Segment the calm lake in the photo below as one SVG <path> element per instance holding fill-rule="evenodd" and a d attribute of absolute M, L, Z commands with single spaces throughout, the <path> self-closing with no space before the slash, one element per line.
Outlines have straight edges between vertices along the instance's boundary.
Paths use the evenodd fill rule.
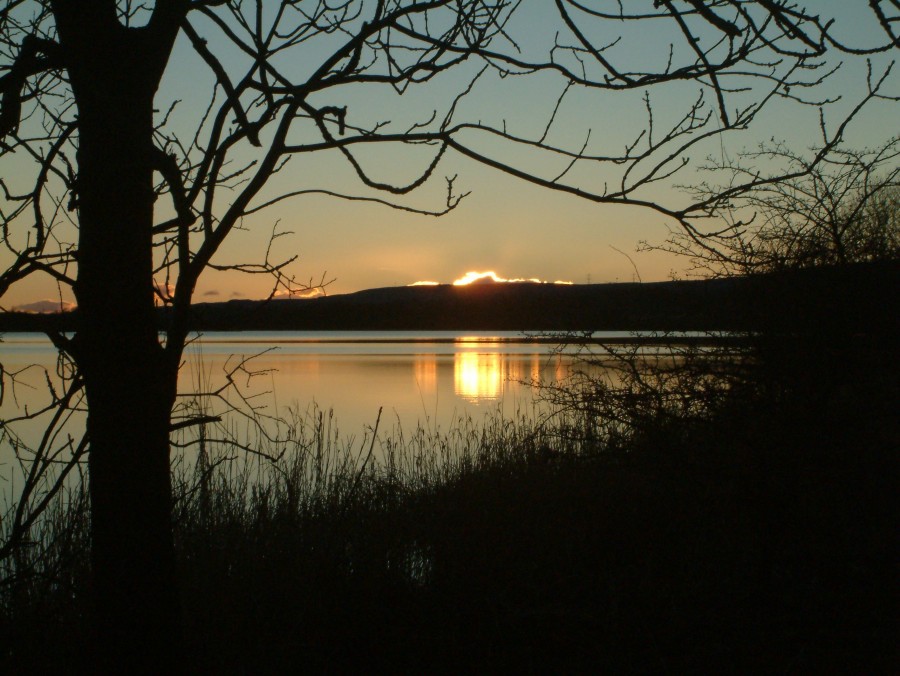
<path fill-rule="evenodd" d="M 476 419 L 497 412 L 507 416 L 538 411 L 536 382 L 555 383 L 567 376 L 574 360 L 571 352 L 552 353 L 553 345 L 519 333 L 450 332 L 213 332 L 197 337 L 187 349 L 179 387 L 184 405 L 199 400 L 209 411 L 220 412 L 229 405 L 274 417 L 286 417 L 289 409 L 304 415 L 314 407 L 331 412 L 342 435 L 356 435 L 374 425 L 382 408 L 381 429 L 425 427 L 447 429 L 458 417 L 468 415 Z M 35 412 L 53 401 L 48 384 L 59 394 L 63 388 L 55 349 L 42 333 L 8 333 L 0 341 L 0 362 L 4 370 L 0 419 L 8 421 L 26 411 Z M 27 445 L 35 444 L 44 430 L 48 414 L 38 420 L 12 423 L 0 448 L 0 479 L 15 473 L 16 461 L 9 435 L 10 431 Z M 79 439 L 84 413 L 75 413 L 58 435 L 57 445 L 64 443 L 68 435 Z M 209 396 L 227 383 L 230 376 L 233 386 L 221 392 L 221 397 Z M 608 339 L 630 335 L 610 333 Z M 192 397 L 190 393 L 203 393 L 207 396 Z"/>
<path fill-rule="evenodd" d="M 352 432 L 375 422 L 379 408 L 383 407 L 383 415 L 406 428 L 420 423 L 445 426 L 462 414 L 477 416 L 496 411 L 509 415 L 534 403 L 537 381 L 554 382 L 568 375 L 572 355 L 551 355 L 552 345 L 528 340 L 527 336 L 512 333 L 398 332 L 389 333 L 362 332 L 266 333 L 210 333 L 189 348 L 188 364 L 181 373 L 181 390 L 186 392 L 219 382 L 247 356 L 256 355 L 234 376 L 237 386 L 277 412 L 287 405 L 303 409 L 312 403 L 325 410 L 332 410 L 341 428 Z"/>

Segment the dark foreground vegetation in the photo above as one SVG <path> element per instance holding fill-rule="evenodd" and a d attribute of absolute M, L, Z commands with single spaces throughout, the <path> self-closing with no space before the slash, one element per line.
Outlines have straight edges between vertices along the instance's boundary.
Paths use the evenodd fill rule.
<path fill-rule="evenodd" d="M 296 416 L 292 446 L 277 461 L 210 447 L 176 465 L 176 534 L 186 640 L 185 670 L 205 673 L 340 672 L 385 669 L 395 673 L 751 671 L 761 673 L 895 673 L 898 666 L 897 528 L 898 368 L 890 337 L 877 332 L 845 338 L 773 338 L 728 358 L 690 348 L 675 358 L 647 356 L 635 345 L 613 355 L 595 345 L 584 360 L 602 360 L 620 370 L 574 378 L 565 389 L 546 392 L 564 411 L 549 420 L 462 420 L 451 430 L 379 433 L 377 441 L 340 442 L 328 416 Z M 88 514 L 82 493 L 75 489 L 46 519 L 35 541 L 4 562 L 0 630 L 4 673 L 68 670 L 90 664 Z"/>

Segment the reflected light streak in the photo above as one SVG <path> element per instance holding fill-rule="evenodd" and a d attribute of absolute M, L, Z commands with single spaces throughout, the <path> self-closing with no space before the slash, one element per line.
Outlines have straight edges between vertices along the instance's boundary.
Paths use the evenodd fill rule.
<path fill-rule="evenodd" d="M 538 355 L 533 355 L 530 362 L 530 367 L 529 380 L 533 392 L 538 392 L 540 389 L 542 378 L 542 374 L 541 370 L 542 364 L 542 357 Z"/>
<path fill-rule="evenodd" d="M 454 375 L 455 391 L 457 395 L 469 401 L 474 402 L 494 400 L 499 398 L 502 392 L 504 378 L 502 357 L 498 354 L 456 353 L 454 361 Z"/>
<path fill-rule="evenodd" d="M 485 336 L 475 335 L 470 336 L 462 336 L 458 337 L 453 340 L 455 346 L 461 348 L 483 346 L 493 346 L 498 345 L 503 341 L 496 336 L 484 335 Z"/>
<path fill-rule="evenodd" d="M 566 380 L 570 374 L 567 366 L 563 361 L 560 355 L 555 355 L 553 359 L 555 363 L 554 368 L 554 377 L 556 382 L 562 382 Z"/>
<path fill-rule="evenodd" d="M 433 354 L 428 354 L 417 356 L 414 363 L 414 375 L 419 392 L 423 395 L 434 395 L 437 391 L 437 357 Z"/>

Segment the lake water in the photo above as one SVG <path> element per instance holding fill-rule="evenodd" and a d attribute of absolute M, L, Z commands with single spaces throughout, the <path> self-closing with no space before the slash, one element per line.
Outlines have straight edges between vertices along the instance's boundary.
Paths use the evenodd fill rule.
<path fill-rule="evenodd" d="M 187 392 L 219 382 L 247 356 L 254 356 L 235 376 L 236 385 L 268 411 L 279 412 L 288 405 L 302 409 L 314 401 L 321 409 L 332 409 L 342 429 L 352 430 L 373 424 L 381 407 L 385 415 L 407 428 L 420 423 L 445 426 L 461 414 L 480 415 L 498 410 L 508 416 L 533 405 L 537 381 L 554 382 L 567 376 L 571 355 L 550 354 L 552 346 L 515 333 L 399 332 L 344 332 L 300 333 L 209 333 L 188 349 L 188 365 L 182 370 L 180 389 Z"/>
<path fill-rule="evenodd" d="M 566 377 L 572 364 L 572 353 L 551 353 L 553 345 L 517 333 L 457 332 L 213 332 L 197 337 L 187 348 L 179 382 L 182 405 L 198 400 L 211 412 L 220 412 L 227 406 L 267 416 L 286 418 L 291 409 L 303 415 L 313 407 L 331 412 L 342 435 L 356 435 L 374 425 L 382 408 L 381 429 L 425 427 L 448 429 L 458 417 L 468 415 L 476 419 L 497 412 L 507 416 L 535 412 L 538 382 L 553 383 Z M 27 411 L 34 412 L 53 401 L 48 384 L 59 394 L 64 386 L 57 361 L 57 351 L 41 333 L 4 334 L 0 343 L 0 362 L 4 370 L 0 419 L 7 421 Z M 10 424 L 0 450 L 0 480 L 11 475 L 18 464 L 8 435 L 10 431 L 28 446 L 38 442 L 49 415 L 38 420 Z M 58 433 L 56 445 L 65 444 L 68 435 L 79 439 L 84 417 L 78 411 Z M 217 397 L 208 396 L 225 385 L 230 377 L 234 383 Z M 611 339 L 629 334 L 610 334 Z M 191 396 L 199 391 L 207 396 Z"/>

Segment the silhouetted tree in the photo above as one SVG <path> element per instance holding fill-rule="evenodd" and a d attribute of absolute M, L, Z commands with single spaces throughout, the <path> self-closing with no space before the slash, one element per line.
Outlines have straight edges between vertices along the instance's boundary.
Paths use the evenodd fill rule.
<path fill-rule="evenodd" d="M 543 23 L 536 29 L 523 19 L 538 6 L 506 0 L 364 0 L 255 2 L 234 0 L 8 0 L 0 11 L 0 51 L 2 60 L 0 129 L 5 157 L 3 236 L 8 264 L 0 278 L 0 294 L 31 273 L 45 273 L 73 290 L 78 306 L 77 332 L 50 337 L 76 363 L 86 394 L 92 529 L 92 560 L 99 646 L 115 662 L 134 657 L 152 666 L 179 652 L 179 613 L 170 515 L 169 434 L 194 290 L 203 271 L 224 265 L 215 258 L 226 238 L 245 218 L 285 197 L 329 191 L 303 186 L 272 188 L 270 180 L 291 158 L 332 151 L 346 158 L 363 192 L 339 195 L 437 215 L 454 208 L 462 198 L 449 178 L 446 202 L 433 211 L 417 208 L 403 198 L 429 181 L 445 155 L 456 154 L 536 184 L 600 203 L 642 206 L 672 218 L 692 237 L 701 237 L 711 200 L 669 207 L 654 199 L 654 187 L 689 166 L 688 151 L 718 134 L 747 129 L 773 99 L 813 104 L 803 96 L 829 74 L 815 62 L 832 48 L 852 55 L 885 52 L 898 47 L 896 3 L 873 0 L 862 8 L 884 32 L 878 45 L 845 45 L 830 22 L 781 0 L 665 0 L 582 4 L 573 0 L 540 3 Z M 598 149 L 588 132 L 574 148 L 556 139 L 552 126 L 568 92 L 579 88 L 608 95 L 674 86 L 693 93 L 685 109 L 662 125 L 647 93 L 645 127 L 628 140 L 605 134 L 606 148 Z M 488 122 L 464 105 L 478 87 L 515 74 L 556 78 L 562 95 L 544 111 L 543 132 L 519 135 L 503 121 Z M 188 48 L 205 64 L 216 87 L 190 129 L 172 108 L 158 110 L 157 91 L 165 74 L 178 68 Z M 392 124 L 378 121 L 358 95 L 373 88 L 403 93 L 426 85 L 443 94 L 424 116 Z M 399 146 L 427 155 L 415 177 L 400 180 L 383 177 L 389 166 L 370 169 L 365 149 Z M 282 261 L 238 267 L 275 276 L 276 284 L 291 284 Z M 164 341 L 158 337 L 154 308 L 157 301 L 170 305 Z M 642 39 L 648 25 L 666 32 L 657 52 Z M 464 78 L 449 97 L 441 74 L 452 69 Z M 752 178 L 728 190 L 732 197 L 773 179 Z M 877 96 L 886 74 L 871 78 L 868 100 Z M 582 169 L 599 166 L 602 179 L 586 179 Z M 842 126 L 824 140 L 828 149 L 840 140 Z M 535 165 L 522 147 L 544 158 Z"/>
<path fill-rule="evenodd" d="M 701 198 L 712 197 L 713 211 L 724 225 L 719 231 L 699 239 L 674 230 L 663 248 L 690 258 L 698 270 L 718 275 L 746 274 L 900 259 L 900 139 L 894 137 L 875 149 L 853 150 L 837 145 L 818 154 L 812 160 L 781 144 L 741 154 L 735 161 L 722 161 L 709 166 L 716 174 L 726 174 L 735 184 L 760 178 L 759 165 L 775 163 L 786 166 L 789 174 L 773 182 L 762 182 L 736 196 L 721 198 L 727 186 L 702 184 L 694 188 Z"/>

